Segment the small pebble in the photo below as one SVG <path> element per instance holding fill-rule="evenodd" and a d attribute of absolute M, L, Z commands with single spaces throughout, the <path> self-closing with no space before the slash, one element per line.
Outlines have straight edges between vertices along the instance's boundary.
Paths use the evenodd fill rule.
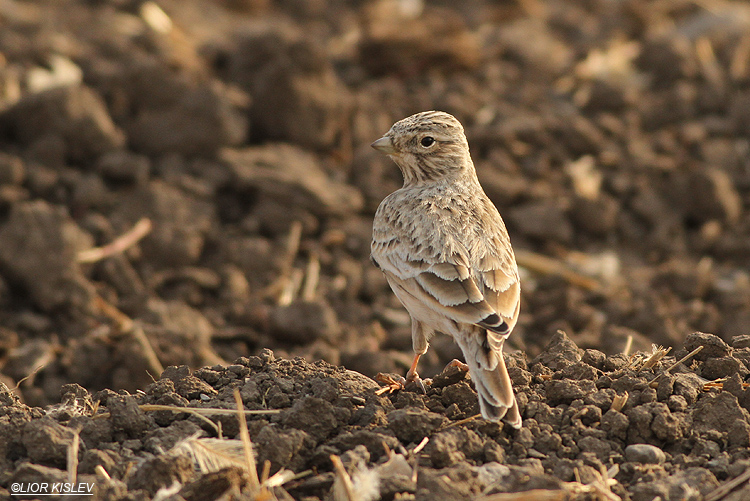
<path fill-rule="evenodd" d="M 645 464 L 662 464 L 666 459 L 666 455 L 662 450 L 655 446 L 647 444 L 635 444 L 625 447 L 625 459 L 629 462 L 635 462 Z"/>

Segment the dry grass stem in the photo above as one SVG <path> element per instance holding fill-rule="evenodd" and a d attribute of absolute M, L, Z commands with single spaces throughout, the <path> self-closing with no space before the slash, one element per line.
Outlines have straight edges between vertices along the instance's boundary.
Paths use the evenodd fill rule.
<path fill-rule="evenodd" d="M 271 489 L 275 487 L 279 487 L 287 482 L 305 477 L 311 474 L 313 470 L 306 470 L 296 475 L 292 470 L 281 469 L 262 483 L 263 486 L 268 489 Z"/>
<path fill-rule="evenodd" d="M 234 467 L 247 470 L 248 460 L 245 453 L 245 441 L 233 439 L 199 438 L 197 434 L 182 441 L 171 449 L 170 454 L 178 454 L 187 453 L 193 461 L 198 472 L 203 473 L 215 472 L 228 467 Z M 255 501 L 263 499 L 275 499 L 269 489 L 281 486 L 289 481 L 309 475 L 312 471 L 308 470 L 297 475 L 293 472 L 282 468 L 269 478 L 271 463 L 267 459 L 264 464 L 260 482 L 249 498 Z M 253 474 L 248 472 L 251 479 Z"/>
<path fill-rule="evenodd" d="M 301 284 L 302 276 L 294 277 L 295 273 L 299 276 L 302 272 L 298 270 L 294 270 L 294 261 L 299 251 L 301 241 L 302 229 L 302 223 L 299 221 L 293 221 L 290 226 L 286 249 L 282 260 L 279 267 L 279 275 L 275 281 L 265 290 L 268 296 L 275 297 L 278 304 L 289 304 L 294 295 L 295 290 L 299 290 L 299 284 Z M 298 285 L 294 286 L 296 281 L 298 281 Z M 286 303 L 281 301 L 289 301 Z"/>
<path fill-rule="evenodd" d="M 677 361 L 671 366 L 662 372 L 653 379 L 649 384 L 650 387 L 655 388 L 658 386 L 657 379 L 663 374 L 667 374 L 673 370 L 681 364 L 685 362 L 694 356 L 702 350 L 705 346 L 699 346 L 681 359 Z"/>
<path fill-rule="evenodd" d="M 728 378 L 720 378 L 713 381 L 708 382 L 704 384 L 703 391 L 709 391 L 712 389 L 716 389 L 723 390 L 724 384 Z M 740 386 L 744 389 L 750 388 L 750 383 L 742 382 Z"/>
<path fill-rule="evenodd" d="M 632 349 L 633 337 L 632 335 L 628 335 L 625 346 L 623 349 L 622 353 L 625 357 L 629 356 L 630 350 Z"/>
<path fill-rule="evenodd" d="M 306 270 L 304 285 L 301 296 L 304 301 L 310 301 L 314 300 L 319 282 L 320 274 L 320 262 L 316 253 L 311 253 Z"/>
<path fill-rule="evenodd" d="M 116 307 L 100 296 L 96 295 L 94 300 L 95 302 L 95 307 L 105 316 L 109 318 L 116 323 L 118 330 L 122 332 L 129 332 L 132 328 L 134 322 L 131 318 L 122 312 Z"/>
<path fill-rule="evenodd" d="M 730 65 L 730 74 L 734 81 L 740 80 L 746 77 L 748 73 L 748 61 L 750 61 L 750 34 L 745 34 L 736 46 Z"/>
<path fill-rule="evenodd" d="M 618 483 L 614 478 L 619 471 L 619 466 L 615 465 L 607 472 L 602 465 L 600 473 L 594 470 L 595 478 L 592 482 L 585 484 L 581 483 L 580 475 L 577 468 L 574 470 L 576 478 L 576 482 L 568 482 L 564 484 L 564 489 L 577 500 L 582 495 L 587 499 L 593 499 L 601 501 L 622 501 L 621 497 L 611 491 L 611 487 Z"/>
<path fill-rule="evenodd" d="M 441 429 L 440 431 L 465 424 L 474 420 L 482 416 L 480 415 L 482 414 L 478 414 L 462 419 L 448 424 Z"/>
<path fill-rule="evenodd" d="M 158 33 L 165 34 L 169 33 L 173 27 L 173 23 L 170 17 L 153 1 L 147 1 L 140 6 L 140 13 L 141 17 L 150 28 Z"/>
<path fill-rule="evenodd" d="M 297 296 L 302 284 L 304 277 L 304 271 L 297 269 L 293 269 L 283 282 L 281 291 L 277 300 L 277 304 L 280 306 L 285 306 L 291 304 L 294 298 Z"/>
<path fill-rule="evenodd" d="M 143 329 L 140 325 L 134 324 L 131 333 L 140 346 L 151 370 L 156 374 L 160 374 L 165 370 Z"/>
<path fill-rule="evenodd" d="M 414 455 L 418 454 L 427 444 L 429 442 L 429 438 L 428 437 L 424 437 L 420 443 L 411 451 L 411 454 Z"/>
<path fill-rule="evenodd" d="M 263 465 L 262 474 L 261 472 L 260 482 L 261 484 L 265 484 L 269 477 L 271 464 L 269 460 L 265 460 Z"/>
<path fill-rule="evenodd" d="M 749 480 L 750 480 L 750 469 L 748 469 L 740 475 L 731 480 L 726 482 L 706 495 L 704 499 L 706 501 L 719 501 L 725 497 L 736 488 Z"/>
<path fill-rule="evenodd" d="M 37 373 L 43 369 L 52 361 L 52 357 L 48 356 L 46 361 L 42 364 L 38 365 L 33 371 L 18 381 L 16 385 L 12 390 L 15 393 L 20 387 L 24 382 L 28 381 L 32 384 Z"/>
<path fill-rule="evenodd" d="M 649 369 L 653 367 L 665 356 L 671 351 L 671 347 L 667 348 L 659 347 L 655 347 L 655 349 L 649 358 L 645 360 L 643 364 L 640 368 L 640 370 L 644 370 Z"/>
<path fill-rule="evenodd" d="M 567 281 L 572 284 L 591 291 L 599 290 L 602 287 L 598 281 L 573 270 L 566 264 L 556 259 L 526 250 L 520 249 L 515 252 L 516 259 L 519 266 L 530 270 L 537 273 L 549 275 L 558 275 Z"/>
<path fill-rule="evenodd" d="M 79 252 L 76 259 L 80 263 L 92 263 L 123 252 L 134 245 L 148 234 L 152 229 L 152 223 L 150 219 L 146 218 L 142 218 L 128 231 L 115 239 L 109 244 L 105 246 L 92 248 Z"/>
<path fill-rule="evenodd" d="M 705 383 L 702 390 L 706 392 L 711 390 L 712 389 L 718 389 L 723 390 L 723 385 L 727 378 L 721 378 Z"/>
<path fill-rule="evenodd" d="M 611 409 L 620 412 L 626 404 L 629 397 L 629 395 L 626 391 L 623 395 L 616 395 L 613 399 L 611 406 Z"/>
<path fill-rule="evenodd" d="M 701 351 L 704 347 L 705 346 L 698 346 L 697 348 L 692 351 L 687 355 L 678 361 L 668 368 L 667 368 L 665 372 L 670 372 L 674 369 L 679 365 L 685 362 L 694 356 Z"/>
<path fill-rule="evenodd" d="M 564 490 L 533 489 L 527 491 L 507 493 L 498 493 L 485 496 L 477 499 L 477 501 L 562 501 L 568 498 L 568 493 Z"/>
<path fill-rule="evenodd" d="M 76 483 L 77 479 L 78 459 L 78 455 L 80 447 L 80 440 L 79 431 L 76 429 L 72 440 L 67 449 L 67 481 L 70 483 Z"/>
<path fill-rule="evenodd" d="M 212 415 L 235 415 L 239 412 L 233 409 L 203 408 L 184 407 L 152 404 L 143 404 L 138 407 L 145 412 L 166 411 L 181 413 L 188 413 L 197 417 L 212 427 L 216 431 L 217 436 L 221 436 L 220 422 L 218 425 L 206 417 Z M 268 410 L 244 410 L 241 412 L 245 415 L 272 414 L 277 414 L 281 410 L 270 409 Z M 109 412 L 93 415 L 92 419 L 105 419 L 111 417 Z"/>
<path fill-rule="evenodd" d="M 259 488 L 259 481 L 257 471 L 256 462 L 249 434 L 245 412 L 239 389 L 235 388 L 234 392 L 234 396 L 237 407 L 237 415 L 240 425 L 240 436 L 243 445 L 247 469 L 250 479 L 251 488 L 255 491 Z"/>
<path fill-rule="evenodd" d="M 143 329 L 127 315 L 122 312 L 115 306 L 106 301 L 105 299 L 97 295 L 95 298 L 95 305 L 100 312 L 115 322 L 119 331 L 123 333 L 132 335 L 141 347 L 145 358 L 151 371 L 156 374 L 161 374 L 164 368 Z"/>
<path fill-rule="evenodd" d="M 339 457 L 336 455 L 330 455 L 330 459 L 333 464 L 336 475 L 343 485 L 344 491 L 347 497 L 348 501 L 356 501 L 354 494 L 354 489 L 352 481 L 343 464 Z"/>
<path fill-rule="evenodd" d="M 725 80 L 721 66 L 716 57 L 711 41 L 707 37 L 703 36 L 696 40 L 695 47 L 697 58 L 700 63 L 707 78 L 715 87 L 722 87 Z"/>
<path fill-rule="evenodd" d="M 107 481 L 111 481 L 111 478 L 107 471 L 106 471 L 102 465 L 96 465 L 94 469 L 95 473 L 99 476 L 103 478 Z"/>
<path fill-rule="evenodd" d="M 155 411 L 164 410 L 176 412 L 192 412 L 197 415 L 201 415 L 205 416 L 212 415 L 230 415 L 237 414 L 238 411 L 233 409 L 207 408 L 182 407 L 153 404 L 144 404 L 140 406 L 144 411 Z M 241 412 L 245 415 L 268 415 L 277 414 L 282 411 L 279 409 L 270 409 L 250 410 L 242 409 Z"/>
<path fill-rule="evenodd" d="M 196 466 L 197 471 L 204 473 L 214 472 L 229 467 L 234 467 L 245 469 L 245 461 L 243 445 L 240 440 L 230 440 L 214 438 L 199 438 L 197 434 L 178 443 L 171 449 L 170 453 L 175 454 L 187 453 L 191 458 Z"/>

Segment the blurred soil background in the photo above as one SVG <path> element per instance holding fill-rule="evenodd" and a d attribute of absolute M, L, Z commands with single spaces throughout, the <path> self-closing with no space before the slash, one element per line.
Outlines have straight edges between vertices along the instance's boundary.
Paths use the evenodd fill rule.
<path fill-rule="evenodd" d="M 750 317 L 750 4 L 738 1 L 612 0 L 433 0 L 157 0 L 0 0 L 0 378 L 29 407 L 60 403 L 62 387 L 75 383 L 90 392 L 146 389 L 169 366 L 227 366 L 240 357 L 253 361 L 267 347 L 280 359 L 322 360 L 373 377 L 377 372 L 405 373 L 411 358 L 410 319 L 368 258 L 372 217 L 379 202 L 403 181 L 394 163 L 368 146 L 396 121 L 419 110 L 438 109 L 452 113 L 464 124 L 481 183 L 504 217 L 522 269 L 522 315 L 506 351 L 530 363 L 562 329 L 576 346 L 610 355 L 652 349 L 652 343 L 681 350 L 688 335 L 700 330 L 724 340 L 728 349 L 749 351 Z M 460 353 L 449 337 L 437 337 L 420 365 L 422 376 L 433 376 Z M 750 356 L 737 352 L 732 361 L 702 376 L 746 375 Z M 590 355 L 588 364 L 600 371 L 621 368 Z M 26 456 L 20 444 L 10 464 Z"/>

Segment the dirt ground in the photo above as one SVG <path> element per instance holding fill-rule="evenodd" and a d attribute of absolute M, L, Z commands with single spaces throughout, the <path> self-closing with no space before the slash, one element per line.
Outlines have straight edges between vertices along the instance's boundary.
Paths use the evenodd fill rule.
<path fill-rule="evenodd" d="M 246 417 L 260 468 L 302 474 L 264 492 L 268 499 L 476 499 L 750 500 L 750 397 L 745 381 L 750 369 L 750 5 L 743 2 L 559 0 L 490 1 L 344 0 L 0 0 L 0 497 L 11 497 L 13 485 L 70 480 L 95 483 L 95 499 L 203 500 L 250 496 L 252 479 L 240 461 L 216 460 L 217 438 L 241 438 L 236 415 L 158 411 L 144 405 L 234 409 L 237 388 L 246 409 L 272 411 Z M 394 163 L 368 146 L 400 118 L 429 108 L 451 112 L 464 124 L 480 180 L 504 217 L 522 269 L 522 315 L 505 351 L 525 424 L 517 431 L 476 419 L 477 398 L 467 375 L 443 366 L 461 353 L 449 337 L 436 338 L 419 369 L 434 380 L 426 395 L 410 390 L 384 393 L 372 378 L 379 372 L 403 374 L 411 361 L 410 319 L 368 258 L 372 216 L 379 202 L 402 183 Z M 339 456 L 357 491 L 349 497 L 330 457 Z"/>

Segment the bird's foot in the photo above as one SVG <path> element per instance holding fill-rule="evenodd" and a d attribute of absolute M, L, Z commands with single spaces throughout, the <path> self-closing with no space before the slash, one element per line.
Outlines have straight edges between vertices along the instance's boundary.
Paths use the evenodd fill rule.
<path fill-rule="evenodd" d="M 469 372 L 469 366 L 465 363 L 462 362 L 457 359 L 453 359 L 452 361 L 447 364 L 444 370 L 451 367 L 455 367 L 465 372 Z"/>
<path fill-rule="evenodd" d="M 406 389 L 409 387 L 416 387 L 417 391 L 426 394 L 426 389 L 425 384 L 430 385 L 432 382 L 431 378 L 423 380 L 415 373 L 407 373 L 406 378 L 399 376 L 395 376 L 391 374 L 382 373 L 378 373 L 375 378 L 377 382 L 386 385 L 376 391 L 377 396 L 387 393 L 391 393 L 395 391 Z"/>
<path fill-rule="evenodd" d="M 417 387 L 418 391 L 423 394 L 427 394 L 426 393 L 425 383 L 431 384 L 431 380 L 422 380 L 416 371 L 409 371 L 406 376 L 404 388 L 408 385 L 413 384 Z"/>
<path fill-rule="evenodd" d="M 404 389 L 406 380 L 402 377 L 398 375 L 395 379 L 392 374 L 382 373 L 378 373 L 375 378 L 378 383 L 386 385 L 381 388 L 375 392 L 377 395 L 381 395 L 385 393 L 391 393 L 395 391 Z"/>

